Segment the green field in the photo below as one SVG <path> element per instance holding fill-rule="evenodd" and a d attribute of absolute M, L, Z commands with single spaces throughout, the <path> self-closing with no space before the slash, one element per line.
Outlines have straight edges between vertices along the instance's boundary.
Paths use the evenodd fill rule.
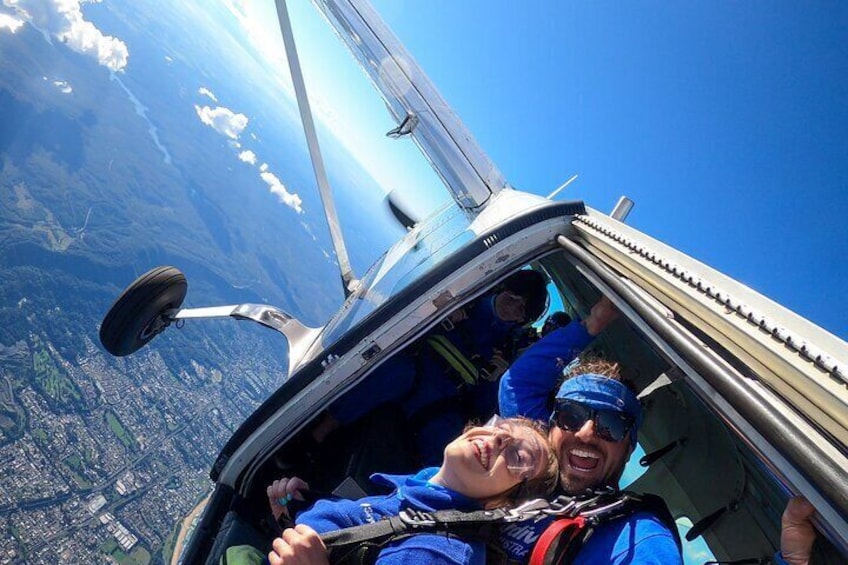
<path fill-rule="evenodd" d="M 178 522 L 168 537 L 164 540 L 163 545 L 160 551 L 161 552 L 162 560 L 166 563 L 170 563 L 172 557 L 180 527 L 180 522 Z"/>
<path fill-rule="evenodd" d="M 106 421 L 110 428 L 115 434 L 124 446 L 131 449 L 135 444 L 136 441 L 134 437 L 121 423 L 115 414 L 108 410 L 105 414 Z"/>
<path fill-rule="evenodd" d="M 114 551 L 118 549 L 118 545 L 116 540 L 111 537 L 105 541 L 100 547 L 100 551 L 106 554 L 110 554 Z"/>
<path fill-rule="evenodd" d="M 111 555 L 120 565 L 149 565 L 151 558 L 149 551 L 145 548 L 141 546 L 136 546 L 128 555 L 121 549 L 114 538 L 110 538 L 100 546 L 100 551 L 105 554 Z"/>
<path fill-rule="evenodd" d="M 147 565 L 150 563 L 151 559 L 150 553 L 143 547 L 136 547 L 126 556 L 124 560 L 118 560 L 123 565 Z"/>
<path fill-rule="evenodd" d="M 21 550 L 22 556 L 25 562 L 28 558 L 27 546 L 22 542 L 22 538 L 18 529 L 14 525 L 10 524 L 9 528 L 11 535 L 15 538 L 18 543 L 18 546 Z"/>
<path fill-rule="evenodd" d="M 0 430 L 13 440 L 22 437 L 25 431 L 26 425 L 26 413 L 22 406 L 18 405 L 13 388 L 11 377 L 4 377 L 0 382 Z"/>
<path fill-rule="evenodd" d="M 51 357 L 47 350 L 41 349 L 33 354 L 33 366 L 36 382 L 48 397 L 60 403 L 65 403 L 72 400 L 77 401 L 81 401 L 81 394 L 74 384 L 60 371 Z"/>
<path fill-rule="evenodd" d="M 92 486 L 91 482 L 87 479 L 85 477 L 83 473 L 83 460 L 77 455 L 71 455 L 63 460 L 63 461 L 69 470 L 74 480 L 77 484 L 79 488 L 86 489 Z"/>

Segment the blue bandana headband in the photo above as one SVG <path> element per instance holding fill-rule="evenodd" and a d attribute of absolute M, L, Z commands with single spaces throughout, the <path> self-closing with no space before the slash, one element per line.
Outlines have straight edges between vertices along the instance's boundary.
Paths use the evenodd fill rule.
<path fill-rule="evenodd" d="M 597 410 L 611 410 L 628 414 L 634 419 L 635 425 L 630 434 L 631 438 L 631 444 L 635 447 L 638 428 L 642 425 L 643 415 L 641 405 L 635 394 L 621 382 L 611 378 L 595 374 L 583 374 L 571 378 L 563 382 L 556 395 L 556 400 L 572 400 Z"/>

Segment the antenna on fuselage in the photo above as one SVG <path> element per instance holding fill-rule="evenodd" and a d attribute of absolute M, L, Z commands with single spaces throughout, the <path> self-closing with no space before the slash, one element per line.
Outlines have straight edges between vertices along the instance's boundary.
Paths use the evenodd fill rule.
<path fill-rule="evenodd" d="M 560 186 L 547 196 L 547 199 L 551 200 L 574 181 L 578 178 L 578 174 L 574 174 L 573 176 L 566 181 Z"/>
<path fill-rule="evenodd" d="M 349 296 L 356 286 L 356 281 L 343 238 L 334 201 L 317 138 L 315 127 L 300 65 L 290 20 L 285 0 L 276 0 L 277 13 L 297 102 L 317 184 L 327 220 L 334 249 L 337 257 L 344 289 L 345 297 Z"/>
<path fill-rule="evenodd" d="M 627 197 L 622 195 L 619 199 L 614 208 L 610 214 L 610 217 L 619 221 L 624 222 L 634 207 L 634 201 Z"/>

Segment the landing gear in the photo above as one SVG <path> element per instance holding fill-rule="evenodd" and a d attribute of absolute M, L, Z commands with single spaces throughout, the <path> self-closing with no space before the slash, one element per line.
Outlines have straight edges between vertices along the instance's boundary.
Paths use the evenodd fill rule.
<path fill-rule="evenodd" d="M 102 345 L 111 354 L 117 356 L 125 356 L 137 351 L 165 329 L 174 320 L 167 313 L 180 307 L 187 293 L 187 282 L 184 274 L 174 267 L 156 267 L 142 275 L 126 288 L 109 310 L 103 320 L 99 334 Z"/>

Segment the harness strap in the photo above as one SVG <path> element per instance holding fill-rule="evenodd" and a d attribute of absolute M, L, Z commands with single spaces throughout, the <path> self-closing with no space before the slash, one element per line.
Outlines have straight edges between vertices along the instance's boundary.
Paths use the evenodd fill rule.
<path fill-rule="evenodd" d="M 390 539 L 406 531 L 406 525 L 401 521 L 399 516 L 393 516 L 388 518 L 375 522 L 328 532 L 321 535 L 322 540 L 327 548 L 328 558 L 331 563 L 338 562 L 348 553 L 364 543 L 384 543 Z"/>
<path fill-rule="evenodd" d="M 479 377 L 479 372 L 476 366 L 444 335 L 437 334 L 427 338 L 428 345 L 450 365 L 466 385 L 475 385 Z"/>
<path fill-rule="evenodd" d="M 485 541 L 496 539 L 499 524 L 503 523 L 509 512 L 503 509 L 472 511 L 444 510 L 433 512 L 425 512 L 406 509 L 400 515 L 388 517 L 375 522 L 328 532 L 321 535 L 322 540 L 326 546 L 330 563 L 343 563 L 352 560 L 359 563 L 368 563 L 376 554 L 371 555 L 374 549 L 378 550 L 388 543 L 414 535 L 425 533 L 435 533 L 466 539 L 475 539 Z"/>
<path fill-rule="evenodd" d="M 541 515 L 559 516 L 540 536 L 531 553 L 529 565 L 558 565 L 570 562 L 599 525 L 641 511 L 653 513 L 668 527 L 680 549 L 680 543 L 673 520 L 664 502 L 658 497 L 608 489 L 594 492 L 590 498 L 561 496 L 551 502 L 540 498 L 529 501 L 515 509 L 502 509 L 469 511 L 443 510 L 432 512 L 405 509 L 398 515 L 385 518 L 375 522 L 329 532 L 321 535 L 331 564 L 354 563 L 361 565 L 373 563 L 382 547 L 391 542 L 415 535 L 429 533 L 493 543 L 499 538 L 499 525 L 530 519 Z"/>
<path fill-rule="evenodd" d="M 542 533 L 532 551 L 529 565 L 558 565 L 570 563 L 599 526 L 614 520 L 627 517 L 639 512 L 646 512 L 652 514 L 662 522 L 672 534 L 679 551 L 683 552 L 675 523 L 664 501 L 659 497 L 649 494 L 638 494 L 627 491 L 608 490 L 601 492 L 595 497 L 581 501 L 574 498 L 563 507 L 564 512 L 550 525 Z M 558 500 L 566 501 L 569 497 L 559 497 Z"/>
<path fill-rule="evenodd" d="M 554 521 L 542 534 L 533 548 L 528 565 L 551 565 L 559 563 L 563 552 L 579 534 L 586 529 L 586 521 L 581 515 L 573 518 L 565 518 Z"/>

